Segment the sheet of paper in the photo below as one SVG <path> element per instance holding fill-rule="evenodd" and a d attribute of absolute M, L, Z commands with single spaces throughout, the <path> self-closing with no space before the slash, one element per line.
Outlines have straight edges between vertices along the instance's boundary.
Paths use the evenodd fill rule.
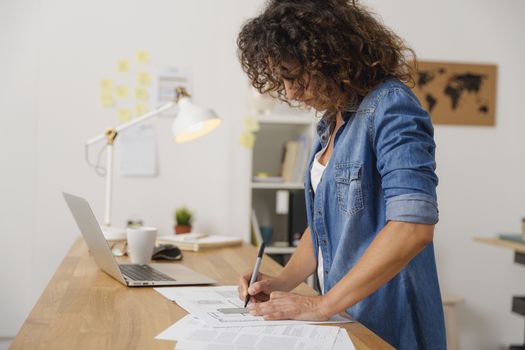
<path fill-rule="evenodd" d="M 146 101 L 149 99 L 148 89 L 141 87 L 135 89 L 135 97 L 137 100 Z"/>
<path fill-rule="evenodd" d="M 126 59 L 122 59 L 117 61 L 117 71 L 120 72 L 129 72 L 130 68 L 130 64 L 128 60 Z"/>
<path fill-rule="evenodd" d="M 244 132 L 239 138 L 239 144 L 243 147 L 249 149 L 253 148 L 255 143 L 256 138 L 254 134 L 250 132 Z"/>
<path fill-rule="evenodd" d="M 345 323 L 351 321 L 338 315 L 335 316 L 328 321 L 321 322 L 311 321 L 282 320 L 272 321 L 268 321 L 259 316 L 253 316 L 249 314 L 225 314 L 217 310 L 223 308 L 234 308 L 243 307 L 243 301 L 239 299 L 237 291 L 237 286 L 217 286 L 215 287 L 187 287 L 155 288 L 155 290 L 170 300 L 175 302 L 191 314 L 199 318 L 211 326 L 216 327 L 245 327 L 275 325 L 306 324 Z"/>
<path fill-rule="evenodd" d="M 119 144 L 117 148 L 119 152 L 120 158 L 121 172 L 122 176 L 157 176 L 157 163 L 156 140 L 154 127 L 150 125 L 138 125 L 121 132 L 117 141 Z"/>
<path fill-rule="evenodd" d="M 335 342 L 332 348 L 332 350 L 355 350 L 355 347 L 349 336 L 347 332 L 344 328 L 340 328 Z"/>
<path fill-rule="evenodd" d="M 127 86 L 123 85 L 117 85 L 115 88 L 116 96 L 119 98 L 128 98 L 129 94 L 129 89 Z"/>
<path fill-rule="evenodd" d="M 339 333 L 339 327 L 332 327 L 309 325 L 244 327 L 224 328 L 214 328 L 201 321 L 198 317 L 187 315 L 157 336 L 156 339 L 171 340 L 177 340 L 176 349 L 189 349 L 193 350 L 206 349 L 267 349 L 276 350 L 280 349 L 295 350 L 314 350 L 331 349 Z"/>
<path fill-rule="evenodd" d="M 136 55 L 136 59 L 138 63 L 142 64 L 146 64 L 150 63 L 150 55 L 148 51 L 146 50 L 137 50 Z"/>
<path fill-rule="evenodd" d="M 156 89 L 156 101 L 152 102 L 152 104 L 160 106 L 175 99 L 176 95 L 175 88 L 180 87 L 185 88 L 190 95 L 194 96 L 193 85 L 193 74 L 191 69 L 180 67 L 170 67 L 168 68 L 159 70 L 157 73 L 157 80 L 155 81 Z M 169 117 L 167 116 L 175 117 L 178 113 L 178 106 L 175 107 L 162 113 L 162 116 Z"/>
<path fill-rule="evenodd" d="M 151 79 L 152 81 L 151 75 L 147 72 L 139 72 L 137 75 L 137 80 L 139 84 L 145 86 L 149 86 L 151 83 Z"/>

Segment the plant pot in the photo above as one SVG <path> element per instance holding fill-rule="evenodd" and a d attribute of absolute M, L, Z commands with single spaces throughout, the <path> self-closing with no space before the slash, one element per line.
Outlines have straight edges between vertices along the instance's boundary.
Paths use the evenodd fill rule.
<path fill-rule="evenodd" d="M 186 225 L 175 225 L 175 233 L 177 234 L 190 233 L 192 229 L 192 226 Z"/>

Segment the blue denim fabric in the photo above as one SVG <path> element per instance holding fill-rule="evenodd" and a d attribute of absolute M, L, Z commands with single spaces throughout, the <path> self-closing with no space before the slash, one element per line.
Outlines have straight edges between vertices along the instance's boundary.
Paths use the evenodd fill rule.
<path fill-rule="evenodd" d="M 377 234 L 389 220 L 428 224 L 435 224 L 438 220 L 438 211 L 436 199 L 435 148 L 431 120 L 411 91 L 397 80 L 389 80 L 367 95 L 353 111 L 344 113 L 344 123 L 336 134 L 333 153 L 314 196 L 311 186 L 310 171 L 306 172 L 305 182 L 308 223 L 312 233 L 314 252 L 320 247 L 323 256 L 325 293 L 341 280 L 358 261 Z M 346 310 L 349 314 L 398 349 L 446 349 L 443 310 L 435 262 L 433 244 L 429 244 L 394 278 L 368 297 Z M 313 157 L 326 143 L 333 126 L 325 119 L 320 120 L 317 130 L 320 137 L 316 140 L 307 170 L 311 169 Z"/>

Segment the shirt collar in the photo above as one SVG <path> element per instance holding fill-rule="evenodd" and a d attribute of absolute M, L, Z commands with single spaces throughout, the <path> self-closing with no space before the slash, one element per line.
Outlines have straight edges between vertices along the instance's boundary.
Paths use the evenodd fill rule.
<path fill-rule="evenodd" d="M 321 138 L 321 142 L 324 147 L 324 144 L 328 139 L 329 134 L 333 127 L 333 118 L 331 118 L 330 112 L 325 112 L 321 118 L 317 126 L 317 135 Z M 349 120 L 352 115 L 359 109 L 360 103 L 363 100 L 359 100 L 346 107 L 342 113 L 343 121 L 345 124 Z"/>

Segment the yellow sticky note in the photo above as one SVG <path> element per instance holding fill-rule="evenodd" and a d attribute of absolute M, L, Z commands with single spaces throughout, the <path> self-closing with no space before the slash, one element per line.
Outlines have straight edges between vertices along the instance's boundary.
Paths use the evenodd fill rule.
<path fill-rule="evenodd" d="M 137 88 L 136 87 L 135 92 L 136 99 L 141 100 L 148 100 L 148 91 L 144 88 Z"/>
<path fill-rule="evenodd" d="M 239 142 L 241 146 L 245 148 L 250 149 L 254 147 L 255 140 L 255 136 L 254 134 L 249 132 L 244 132 L 240 137 Z"/>
<path fill-rule="evenodd" d="M 113 107 L 114 105 L 114 100 L 112 96 L 110 95 L 101 95 L 101 103 L 103 107 Z"/>
<path fill-rule="evenodd" d="M 130 120 L 131 120 L 131 112 L 129 109 L 125 108 L 120 108 L 119 110 L 118 108 L 117 114 L 118 120 L 121 122 L 126 122 Z"/>
<path fill-rule="evenodd" d="M 145 72 L 139 72 L 137 75 L 137 80 L 140 85 L 149 86 L 151 83 L 151 76 L 149 73 Z"/>
<path fill-rule="evenodd" d="M 141 104 L 137 104 L 135 107 L 135 112 L 136 116 L 140 116 L 148 112 L 149 110 L 147 105 Z"/>
<path fill-rule="evenodd" d="M 150 62 L 150 56 L 148 51 L 144 50 L 137 50 L 136 54 L 136 58 L 137 62 L 142 64 L 146 64 Z"/>
<path fill-rule="evenodd" d="M 112 89 L 113 85 L 113 81 L 110 79 L 102 79 L 100 82 L 100 89 L 103 91 L 109 91 Z"/>
<path fill-rule="evenodd" d="M 128 98 L 129 92 L 129 90 L 127 86 L 119 85 L 120 86 L 116 86 L 115 90 L 117 98 Z"/>
<path fill-rule="evenodd" d="M 129 72 L 130 68 L 130 66 L 129 61 L 125 59 L 120 59 L 122 60 L 118 60 L 117 65 L 117 71 L 120 72 Z"/>
<path fill-rule="evenodd" d="M 259 123 L 257 119 L 253 117 L 249 117 L 244 119 L 245 130 L 248 132 L 256 132 L 260 130 L 260 128 Z"/>

